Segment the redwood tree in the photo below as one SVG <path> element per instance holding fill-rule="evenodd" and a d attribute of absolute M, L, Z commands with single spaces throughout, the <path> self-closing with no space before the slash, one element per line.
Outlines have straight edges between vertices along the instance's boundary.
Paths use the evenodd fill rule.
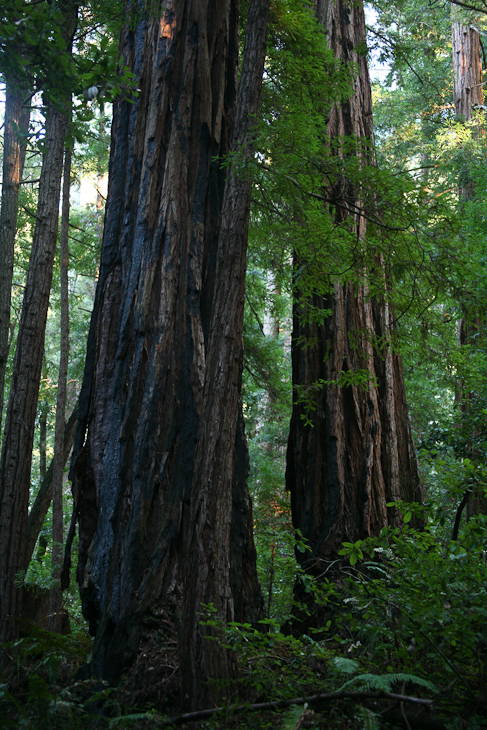
<path fill-rule="evenodd" d="M 242 433 L 241 383 L 243 363 L 243 331 L 246 261 L 252 181 L 249 169 L 254 153 L 255 121 L 259 111 L 266 47 L 266 39 L 270 0 L 250 0 L 247 21 L 246 38 L 239 84 L 233 148 L 236 158 L 230 168 L 225 187 L 215 273 L 215 283 L 209 329 L 200 425 L 196 450 L 184 578 L 183 626 L 181 646 L 181 662 L 183 693 L 191 698 L 194 707 L 198 707 L 217 697 L 219 690 L 207 684 L 210 679 L 231 678 L 232 660 L 223 650 L 207 640 L 207 631 L 198 620 L 202 605 L 213 603 L 220 618 L 229 621 L 256 618 L 260 591 L 254 569 L 256 559 L 250 524 L 244 534 L 245 522 L 239 514 L 249 512 L 248 499 L 243 502 L 246 473 L 240 475 L 240 484 L 236 491 L 234 475 L 240 459 Z M 231 532 L 237 529 L 243 532 L 241 544 Z"/>
<path fill-rule="evenodd" d="M 297 556 L 311 570 L 318 559 L 335 557 L 344 540 L 352 542 L 375 534 L 391 520 L 386 507 L 386 502 L 398 500 L 420 501 L 419 482 L 407 411 L 401 361 L 391 346 L 395 324 L 394 310 L 390 303 L 388 267 L 380 253 L 367 257 L 373 260 L 373 271 L 362 264 L 361 281 L 352 283 L 335 280 L 329 292 L 312 291 L 297 278 L 293 319 L 292 368 L 294 399 L 287 456 L 286 484 L 291 493 L 293 521 L 309 544 L 312 553 Z M 336 58 L 356 70 L 351 97 L 330 109 L 327 131 L 329 152 L 344 159 L 354 154 L 362 167 L 374 164 L 371 90 L 365 53 L 365 20 L 362 3 L 317 0 L 316 11 Z M 333 182 L 324 181 L 324 198 L 335 223 L 352 233 L 359 247 L 367 247 L 367 229 L 365 192 L 359 182 L 344 173 Z M 384 295 L 371 296 L 368 283 L 371 276 L 383 286 Z M 296 255 L 296 274 L 303 272 L 303 251 Z M 303 392 L 313 398 L 313 408 L 308 411 Z M 322 313 L 321 317 L 306 315 L 309 310 Z M 359 383 L 353 373 L 362 375 Z"/>
<path fill-rule="evenodd" d="M 11 78 L 7 78 L 5 95 L 4 139 L 2 189 L 0 221 L 0 429 L 3 415 L 5 374 L 9 351 L 11 295 L 14 260 L 14 245 L 17 226 L 18 200 L 25 159 L 30 112 L 30 99 L 24 87 Z"/>
<path fill-rule="evenodd" d="M 18 634 L 18 623 L 14 620 L 22 614 L 21 595 L 17 575 L 25 566 L 25 558 L 32 452 L 44 347 L 44 341 L 58 227 L 59 205 L 64 145 L 67 128 L 67 117 L 70 95 L 51 89 L 44 92 L 45 108 L 45 148 L 40 176 L 36 220 L 21 313 L 6 416 L 0 466 L 0 641 L 6 641 Z M 77 9 L 69 0 L 61 4 L 63 25 L 59 40 L 69 54 L 76 23 Z"/>
<path fill-rule="evenodd" d="M 464 123 L 472 122 L 475 110 L 483 104 L 482 68 L 479 30 L 462 21 L 462 10 L 452 5 L 451 13 L 452 21 L 453 99 L 457 121 Z M 471 287 L 466 287 L 461 296 L 460 307 L 461 317 L 458 323 L 457 334 L 459 346 L 476 349 L 482 346 L 484 325 L 482 312 L 483 304 Z M 478 456 L 476 447 L 471 445 L 476 441 L 478 428 L 469 423 L 468 413 L 471 407 L 473 393 L 466 391 L 463 378 L 458 378 L 456 389 L 456 401 L 461 413 L 460 422 L 464 430 L 469 434 L 466 447 L 466 453 L 471 459 Z M 487 500 L 482 487 L 473 488 L 470 484 L 459 506 L 453 534 L 456 538 L 458 534 L 459 522 L 463 509 L 466 504 L 468 516 L 487 512 Z M 475 184 L 467 161 L 459 171 L 458 193 L 460 210 L 476 197 Z M 484 122 L 479 118 L 470 131 L 474 140 L 485 134 Z"/>
<path fill-rule="evenodd" d="M 135 73 L 139 91 L 135 99 L 117 101 L 114 108 L 108 197 L 100 268 L 80 403 L 79 426 L 73 461 L 74 492 L 79 515 L 80 539 L 78 572 L 84 611 L 95 637 L 92 668 L 95 673 L 116 681 L 140 645 L 146 619 L 169 614 L 177 626 L 182 622 L 182 643 L 196 617 L 182 603 L 185 585 L 208 567 L 188 553 L 193 529 L 200 519 L 196 490 L 195 457 L 204 450 L 201 426 L 223 393 L 208 390 L 207 363 L 211 362 L 212 310 L 221 275 L 217 262 L 220 219 L 226 175 L 225 158 L 230 148 L 235 104 L 238 49 L 238 1 L 221 2 L 177 0 L 159 16 L 145 10 L 135 26 L 128 26 L 122 36 L 123 60 Z M 237 388 L 232 394 L 232 433 L 226 434 L 225 467 L 232 486 L 231 524 L 219 525 L 221 506 L 228 505 L 227 494 L 211 506 L 210 526 L 232 538 L 232 571 L 224 593 L 232 595 L 236 619 L 251 620 L 259 615 L 261 597 L 256 575 L 249 496 L 246 488 L 247 454 Z M 222 677 L 229 672 L 225 652 L 219 651 L 217 674 Z M 228 542 L 214 546 L 227 561 Z M 216 605 L 215 587 L 204 597 Z M 203 697 L 198 690 L 187 689 L 193 700 Z M 204 560 L 211 560 L 203 543 Z"/>
<path fill-rule="evenodd" d="M 46 113 L 46 152 L 43 159 L 35 230 L 25 289 L 5 424 L 0 473 L 0 635 L 3 641 L 16 634 L 16 627 L 11 618 L 21 615 L 20 595 L 15 576 L 24 566 L 23 554 L 27 527 L 32 451 L 43 354 L 43 346 L 52 276 L 58 221 L 59 200 L 66 121 L 65 114 L 55 108 L 54 103 L 49 101 Z"/>

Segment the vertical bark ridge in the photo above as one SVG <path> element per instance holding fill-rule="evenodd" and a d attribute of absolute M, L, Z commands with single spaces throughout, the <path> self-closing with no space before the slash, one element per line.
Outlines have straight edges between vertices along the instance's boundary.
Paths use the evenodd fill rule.
<path fill-rule="evenodd" d="M 115 681 L 132 659 L 144 630 L 144 619 L 150 612 L 170 611 L 177 625 L 181 619 L 181 549 L 188 529 L 196 444 L 201 417 L 214 277 L 216 245 L 226 172 L 221 163 L 228 150 L 233 127 L 238 49 L 238 1 L 230 0 L 221 3 L 176 1 L 168 3 L 162 17 L 144 16 L 133 29 L 126 29 L 122 42 L 124 61 L 136 74 L 139 95 L 131 104 L 120 100 L 114 108 L 109 184 L 99 280 L 91 324 L 80 404 L 80 421 L 73 460 L 74 490 L 80 522 L 80 549 L 78 573 L 85 615 L 95 636 L 93 672 Z"/>
<path fill-rule="evenodd" d="M 299 556 L 311 570 L 316 560 L 335 556 L 344 541 L 352 541 L 376 534 L 388 521 L 386 502 L 399 499 L 420 500 L 419 482 L 406 405 L 401 361 L 391 346 L 394 330 L 394 312 L 388 301 L 388 264 L 381 254 L 376 254 L 374 275 L 382 282 L 384 296 L 374 296 L 369 292 L 368 275 L 364 267 L 362 284 L 335 282 L 327 296 L 315 292 L 308 301 L 300 293 L 299 279 L 296 284 L 297 296 L 294 307 L 292 357 L 293 385 L 312 389 L 316 397 L 316 409 L 305 424 L 305 406 L 295 397 L 288 444 L 286 483 L 290 491 L 294 524 L 308 541 L 312 550 L 311 557 Z M 344 64 L 353 63 L 357 69 L 350 98 L 334 106 L 329 115 L 328 136 L 330 153 L 345 157 L 350 154 L 350 141 L 354 140 L 354 152 L 364 165 L 374 164 L 372 102 L 365 48 L 365 20 L 362 4 L 350 4 L 345 0 L 319 0 L 316 5 L 317 16 L 324 28 L 330 47 Z M 340 178 L 326 196 L 335 202 L 329 209 L 336 222 L 348 226 L 362 246 L 366 239 L 366 220 L 360 211 L 364 204 L 365 193 L 356 182 Z M 345 387 L 329 384 L 318 389 L 313 385 L 320 381 L 337 381 L 345 372 L 368 372 L 368 382 L 362 386 L 352 385 Z M 322 324 L 307 321 L 306 309 L 309 304 L 319 310 L 329 310 Z M 301 262 L 296 254 L 297 271 Z"/>
<path fill-rule="evenodd" d="M 32 452 L 39 386 L 43 355 L 43 346 L 52 277 L 58 222 L 60 189 L 66 128 L 66 115 L 57 109 L 53 101 L 48 101 L 46 111 L 46 147 L 41 170 L 37 216 L 25 289 L 7 410 L 0 468 L 0 612 L 2 618 L 0 637 L 2 641 L 16 635 L 17 627 L 10 619 L 21 615 L 21 594 L 13 578 L 24 566 Z"/>
<path fill-rule="evenodd" d="M 14 245 L 17 226 L 18 200 L 25 159 L 31 106 L 25 102 L 25 89 L 16 86 L 13 80 L 6 78 L 5 107 L 2 193 L 0 219 L 0 432 L 2 423 L 4 400 L 5 374 L 9 351 L 11 295 L 14 259 Z"/>
<path fill-rule="evenodd" d="M 224 623 L 235 619 L 235 598 L 241 603 L 242 587 L 233 585 L 231 560 L 234 559 L 234 571 L 246 576 L 236 562 L 232 546 L 240 543 L 240 552 L 246 548 L 247 515 L 251 514 L 242 489 L 235 481 L 235 461 L 241 457 L 236 448 L 237 442 L 242 436 L 241 381 L 243 362 L 243 322 L 247 244 L 252 182 L 249 170 L 242 169 L 242 163 L 250 164 L 254 153 L 255 119 L 259 111 L 266 46 L 269 0 L 250 0 L 236 114 L 234 153 L 244 158 L 231 165 L 225 187 L 215 275 L 215 289 L 212 306 L 202 402 L 201 419 L 195 458 L 194 480 L 191 498 L 189 539 L 185 548 L 184 591 L 184 607 L 181 646 L 181 661 L 183 693 L 196 708 L 218 700 L 230 691 L 225 682 L 235 677 L 235 668 L 229 650 L 208 639 L 213 629 L 200 626 L 199 619 L 203 607 L 212 603 L 218 619 Z M 237 523 L 241 530 L 241 537 L 231 538 L 233 510 L 243 508 L 245 512 Z M 262 606 L 262 599 L 255 575 L 254 596 L 258 594 L 260 605 L 253 605 L 254 617 Z M 223 681 L 223 686 L 216 685 L 213 680 Z"/>

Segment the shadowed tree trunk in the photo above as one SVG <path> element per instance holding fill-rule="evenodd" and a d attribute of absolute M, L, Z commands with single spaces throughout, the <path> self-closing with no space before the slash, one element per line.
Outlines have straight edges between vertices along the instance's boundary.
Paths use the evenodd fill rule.
<path fill-rule="evenodd" d="M 29 512 L 26 539 L 26 546 L 22 570 L 27 570 L 33 554 L 38 537 L 44 523 L 52 498 L 53 460 L 47 469 L 43 478 L 35 500 Z M 68 459 L 73 445 L 77 421 L 77 405 L 65 425 L 63 444 L 64 449 L 63 458 L 63 469 Z M 47 546 L 47 540 L 44 549 L 44 553 Z"/>
<path fill-rule="evenodd" d="M 5 94 L 4 139 L 1 211 L 0 216 L 0 432 L 2 422 L 4 399 L 5 373 L 9 353 L 11 294 L 14 259 L 14 244 L 17 226 L 18 200 L 25 159 L 30 112 L 30 104 L 25 102 L 25 90 L 17 87 L 7 78 Z"/>
<path fill-rule="evenodd" d="M 419 482 L 407 411 L 401 362 L 390 346 L 394 331 L 394 313 L 386 295 L 388 286 L 387 265 L 381 255 L 376 255 L 374 276 L 382 281 L 385 295 L 379 298 L 370 296 L 367 287 L 367 272 L 363 270 L 363 284 L 335 282 L 329 295 L 302 295 L 297 279 L 293 321 L 292 362 L 293 386 L 308 390 L 317 406 L 309 415 L 310 424 L 304 417 L 307 406 L 295 394 L 288 446 L 286 484 L 291 493 L 293 523 L 308 542 L 312 553 L 297 555 L 310 572 L 318 559 L 335 557 L 343 541 L 355 541 L 377 533 L 390 520 L 385 503 L 399 499 L 420 501 Z M 374 164 L 372 102 L 365 48 L 365 19 L 362 5 L 341 0 L 319 0 L 315 9 L 337 59 L 357 67 L 351 98 L 331 109 L 328 127 L 330 151 L 341 156 L 352 154 L 350 145 L 339 141 L 346 136 L 355 138 L 355 152 L 363 165 Z M 336 223 L 348 227 L 358 242 L 366 242 L 366 221 L 360 210 L 364 206 L 363 195 L 357 182 L 343 178 L 326 191 L 326 198 L 336 201 L 330 212 Z M 342 380 L 345 374 L 359 371 L 367 376 L 363 385 L 353 384 L 345 387 L 325 382 Z M 310 306 L 324 312 L 322 322 L 310 321 L 306 311 Z"/>
<path fill-rule="evenodd" d="M 73 460 L 74 492 L 79 516 L 80 540 L 78 572 L 84 611 L 95 637 L 92 670 L 115 682 L 139 648 L 146 618 L 169 613 L 177 625 L 181 625 L 182 596 L 188 562 L 182 548 L 191 541 L 194 464 L 200 424 L 208 408 L 204 388 L 210 331 L 220 217 L 226 174 L 222 162 L 229 149 L 236 95 L 236 71 L 238 55 L 238 1 L 219 2 L 178 0 L 169 4 L 161 19 L 150 14 L 122 36 L 123 61 L 134 71 L 140 93 L 133 103 L 118 101 L 114 107 L 109 185 L 101 261 L 80 404 L 80 420 Z M 232 439 L 237 457 L 231 467 L 234 492 L 231 529 L 234 553 L 233 594 L 237 620 L 259 607 L 249 499 L 246 485 L 247 455 L 241 414 Z"/>
<path fill-rule="evenodd" d="M 62 626 L 62 603 L 61 574 L 64 538 L 63 499 L 63 474 L 65 461 L 64 454 L 65 413 L 66 409 L 69 348 L 69 299 L 68 280 L 69 258 L 68 242 L 69 228 L 71 173 L 71 165 L 72 155 L 71 150 L 68 145 L 65 150 L 64 163 L 62 207 L 62 215 L 60 235 L 60 354 L 57 390 L 55 434 L 52 485 L 52 585 L 50 590 L 48 627 L 50 631 L 61 633 Z"/>
<path fill-rule="evenodd" d="M 231 165 L 225 187 L 215 275 L 215 288 L 211 313 L 200 424 L 195 459 L 195 466 L 189 518 L 188 540 L 185 550 L 182 636 L 180 653 L 183 697 L 189 697 L 193 708 L 207 706 L 229 692 L 229 688 L 208 684 L 211 680 L 228 680 L 236 675 L 229 650 L 221 647 L 218 641 L 207 641 L 213 630 L 200 626 L 199 619 L 202 605 L 213 604 L 218 618 L 225 623 L 235 620 L 235 598 L 239 598 L 238 582 L 232 581 L 232 567 L 238 566 L 239 582 L 244 585 L 243 600 L 251 603 L 237 611 L 237 616 L 256 616 L 262 601 L 256 575 L 246 572 L 231 536 L 232 524 L 244 526 L 243 518 L 235 519 L 235 507 L 242 509 L 240 496 L 235 501 L 234 477 L 242 426 L 241 383 L 243 360 L 243 331 L 246 261 L 252 180 L 242 162 L 252 163 L 255 119 L 259 112 L 270 0 L 250 0 L 247 21 L 246 38 L 239 86 L 233 148 L 239 159 Z M 250 532 L 247 545 L 252 549 L 251 566 L 256 559 Z M 250 510 L 246 504 L 242 514 Z"/>
<path fill-rule="evenodd" d="M 67 114 L 70 98 L 62 91 L 57 99 L 53 88 L 44 93 L 45 111 L 45 147 L 40 175 L 36 218 L 18 333 L 5 425 L 0 466 L 0 641 L 8 641 L 18 634 L 18 625 L 16 620 L 22 613 L 22 592 L 15 577 L 24 568 L 33 442 L 44 347 L 44 341 L 58 227 L 60 190 L 62 173 L 64 144 L 67 128 Z M 63 32 L 65 52 L 69 53 L 76 24 L 77 7 L 69 0 L 61 4 L 64 19 Z"/>

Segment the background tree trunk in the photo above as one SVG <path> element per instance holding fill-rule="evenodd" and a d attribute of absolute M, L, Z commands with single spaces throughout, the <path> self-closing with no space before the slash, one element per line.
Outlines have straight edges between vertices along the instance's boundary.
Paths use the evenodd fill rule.
<path fill-rule="evenodd" d="M 455 19 L 460 12 L 458 7 L 452 5 L 452 42 L 453 64 L 453 87 L 455 111 L 458 118 L 464 121 L 469 121 L 476 106 L 483 104 L 482 80 L 482 71 L 480 51 L 480 36 L 477 30 Z"/>
<path fill-rule="evenodd" d="M 68 145 L 65 152 L 60 243 L 60 354 L 56 409 L 56 418 L 52 486 L 52 570 L 51 574 L 52 582 L 49 600 L 49 630 L 60 633 L 62 628 L 62 604 L 61 573 L 63 557 L 64 527 L 63 510 L 63 488 L 65 419 L 67 392 L 67 380 L 69 349 L 69 299 L 68 280 L 69 258 L 68 242 L 70 206 L 71 168 L 72 153 Z"/>
<path fill-rule="evenodd" d="M 14 259 L 14 245 L 17 226 L 18 201 L 25 160 L 30 113 L 30 104 L 26 100 L 26 90 L 16 86 L 7 77 L 6 81 L 5 100 L 4 135 L 2 193 L 0 219 L 0 433 L 2 422 L 4 398 L 5 374 L 9 351 L 10 337 L 10 318 L 12 282 Z"/>
<path fill-rule="evenodd" d="M 238 52 L 238 3 L 234 0 L 219 3 L 178 1 L 172 3 L 161 18 L 149 16 L 122 35 L 123 61 L 135 72 L 140 93 L 133 103 L 117 102 L 114 111 L 108 196 L 101 261 L 80 404 L 80 422 L 73 457 L 74 490 L 79 512 L 80 540 L 78 573 L 85 615 L 95 636 L 92 668 L 95 673 L 115 681 L 136 653 L 149 614 L 155 621 L 167 611 L 179 625 L 184 568 L 181 551 L 191 531 L 190 507 L 196 445 L 202 411 L 206 356 L 209 337 L 221 206 L 226 174 L 221 162 L 229 149 L 235 101 Z M 239 455 L 235 467 L 235 482 L 243 495 L 247 458 L 243 436 L 239 430 Z M 247 534 L 248 510 L 232 511 L 232 534 Z M 252 550 L 239 547 L 242 572 L 255 573 Z"/>
<path fill-rule="evenodd" d="M 0 640 L 7 641 L 16 634 L 15 623 L 10 619 L 21 614 L 20 600 L 21 596 L 14 577 L 24 564 L 23 554 L 25 549 L 32 451 L 44 346 L 44 339 L 52 277 L 58 223 L 60 190 L 66 122 L 66 116 L 49 99 L 46 110 L 46 145 L 41 172 L 36 222 L 24 295 L 5 425 L 0 472 Z"/>
<path fill-rule="evenodd" d="M 200 424 L 196 451 L 193 487 L 191 497 L 190 526 L 185 554 L 182 637 L 180 650 L 183 696 L 189 698 L 193 708 L 208 706 L 229 692 L 228 686 L 216 684 L 234 677 L 234 663 L 228 649 L 221 646 L 220 641 L 208 641 L 213 630 L 200 625 L 199 620 L 203 605 L 213 604 L 217 618 L 225 624 L 235 618 L 231 563 L 242 562 L 240 554 L 247 546 L 232 542 L 232 509 L 237 440 L 240 436 L 241 420 L 241 382 L 243 362 L 243 331 L 246 259 L 252 182 L 249 170 L 242 167 L 242 162 L 251 163 L 254 154 L 255 120 L 259 112 L 266 47 L 269 0 L 250 0 L 248 12 L 244 53 L 239 87 L 233 148 L 239 160 L 231 165 L 225 188 L 215 276 L 215 288 L 210 323 Z M 262 600 L 256 574 L 248 575 L 241 569 L 240 580 L 244 582 L 244 596 L 252 598 L 254 603 L 248 607 L 255 618 L 262 609 Z M 253 562 L 256 558 L 251 539 L 252 522 L 249 503 L 240 520 L 241 525 L 248 525 Z"/>
<path fill-rule="evenodd" d="M 480 50 L 480 36 L 478 30 L 460 21 L 461 11 L 458 7 L 451 5 L 452 23 L 453 92 L 455 111 L 458 121 L 465 123 L 472 119 L 476 107 L 483 105 L 482 74 L 482 66 Z M 479 311 L 482 305 L 475 302 L 476 296 L 474 292 L 466 290 L 460 303 L 462 316 L 458 322 L 457 333 L 458 346 L 482 347 L 484 324 Z M 459 173 L 459 183 L 458 188 L 460 209 L 467 203 L 475 199 L 475 185 L 469 165 L 465 163 Z M 483 487 L 470 487 L 466 495 L 467 517 L 487 513 L 487 501 Z M 465 391 L 465 384 L 462 378 L 458 378 L 456 389 L 456 402 L 462 414 L 461 418 L 468 419 L 469 401 L 473 394 Z M 478 454 L 472 443 L 477 440 L 478 434 L 474 433 L 466 446 L 466 455 L 473 459 L 478 458 Z M 472 136 L 479 138 L 483 131 L 483 124 L 479 119 L 477 128 L 472 129 Z M 458 534 L 459 524 L 455 524 L 454 533 Z"/>
<path fill-rule="evenodd" d="M 45 473 L 35 500 L 29 512 L 26 539 L 26 547 L 22 569 L 26 571 L 32 558 L 36 543 L 45 520 L 51 502 L 52 496 L 53 459 Z M 70 455 L 73 445 L 77 421 L 77 404 L 65 425 L 63 444 L 64 445 L 63 464 L 63 470 Z M 47 546 L 47 540 L 45 540 L 44 551 Z"/>
<path fill-rule="evenodd" d="M 386 502 L 399 499 L 420 501 L 419 481 L 407 410 L 401 362 L 390 346 L 394 331 L 394 314 L 387 297 L 387 263 L 378 254 L 374 275 L 383 279 L 384 297 L 369 296 L 365 269 L 361 285 L 336 282 L 327 297 L 317 292 L 310 297 L 301 295 L 298 279 L 294 311 L 292 348 L 293 385 L 308 389 L 316 402 L 307 424 L 304 418 L 306 407 L 295 394 L 288 446 L 286 484 L 291 493 L 293 523 L 308 542 L 312 553 L 297 555 L 310 571 L 318 559 L 335 557 L 343 541 L 355 541 L 377 533 L 388 521 Z M 339 143 L 340 138 L 353 136 L 356 141 L 355 150 L 363 165 L 374 164 L 372 103 L 365 49 L 365 22 L 362 4 L 348 3 L 344 0 L 319 0 L 316 10 L 337 59 L 357 67 L 351 98 L 331 109 L 328 130 L 331 154 L 350 155 L 350 147 Z M 341 178 L 326 195 L 337 202 L 330 212 L 338 223 L 348 226 L 358 241 L 365 241 L 367 220 L 360 213 L 364 195 L 356 181 Z M 367 372 L 368 382 L 363 386 L 316 385 L 320 380 L 337 382 L 346 372 Z M 306 315 L 308 305 L 331 312 L 321 322 L 310 322 Z"/>

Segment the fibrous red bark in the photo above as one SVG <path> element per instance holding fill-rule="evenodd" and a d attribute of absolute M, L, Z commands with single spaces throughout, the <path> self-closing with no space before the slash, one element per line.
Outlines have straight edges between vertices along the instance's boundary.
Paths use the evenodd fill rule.
<path fill-rule="evenodd" d="M 478 30 L 455 19 L 456 12 L 452 22 L 453 84 L 454 103 L 456 115 L 464 121 L 469 121 L 472 117 L 473 112 L 476 107 L 483 104 L 482 77 L 482 70 L 480 52 L 480 36 Z"/>
<path fill-rule="evenodd" d="M 295 395 L 288 447 L 286 482 L 291 494 L 294 525 L 308 542 L 312 553 L 297 555 L 310 570 L 317 560 L 336 556 L 344 541 L 352 542 L 378 533 L 383 526 L 398 519 L 398 514 L 388 515 L 386 503 L 394 500 L 419 501 L 421 497 L 407 410 L 401 360 L 392 347 L 395 325 L 394 309 L 390 303 L 388 265 L 380 253 L 374 257 L 374 278 L 383 284 L 384 296 L 370 296 L 368 285 L 369 273 L 364 265 L 361 284 L 334 281 L 330 293 L 316 291 L 309 296 L 301 294 L 298 279 L 293 324 L 292 364 Z M 370 84 L 365 54 L 365 19 L 362 5 L 341 0 L 319 1 L 315 9 L 337 59 L 357 69 L 350 98 L 334 106 L 329 115 L 328 136 L 330 154 L 357 155 L 362 167 L 374 164 L 372 106 Z M 358 181 L 342 176 L 325 196 L 334 202 L 328 211 L 337 224 L 348 227 L 360 244 L 366 246 L 365 194 Z M 339 386 L 344 374 L 362 371 L 361 384 Z M 307 389 L 316 403 L 305 419 L 306 401 L 297 396 Z M 305 312 L 311 309 L 326 311 L 321 319 L 310 321 Z"/>
<path fill-rule="evenodd" d="M 5 374 L 9 351 L 11 295 L 14 260 L 14 245 L 17 226 L 18 200 L 26 153 L 28 129 L 30 116 L 30 107 L 25 89 L 17 86 L 13 80 L 6 78 L 2 190 L 0 221 L 0 428 L 2 422 L 4 399 Z"/>

